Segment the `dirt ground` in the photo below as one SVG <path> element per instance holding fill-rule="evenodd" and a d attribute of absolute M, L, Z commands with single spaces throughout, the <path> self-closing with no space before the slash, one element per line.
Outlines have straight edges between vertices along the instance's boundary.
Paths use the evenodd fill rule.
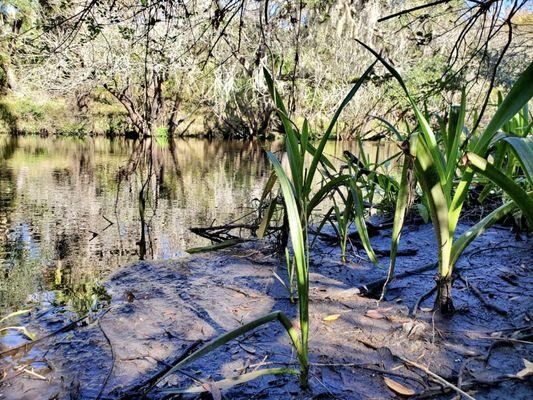
<path fill-rule="evenodd" d="M 311 363 L 309 391 L 300 391 L 296 376 L 268 376 L 221 392 L 224 399 L 383 399 L 403 398 L 398 392 L 410 390 L 416 393 L 409 398 L 459 399 L 456 392 L 438 382 L 425 369 L 462 388 L 476 399 L 533 399 L 532 377 L 516 378 L 516 374 L 525 368 L 525 360 L 533 361 L 531 308 L 533 293 L 533 256 L 531 239 L 517 240 L 508 229 L 494 227 L 472 245 L 458 263 L 458 275 L 454 285 L 456 315 L 445 319 L 432 311 L 433 295 L 421 301 L 415 316 L 413 307 L 434 285 L 434 268 L 393 281 L 384 302 L 361 296 L 362 285 L 384 277 L 385 270 L 376 268 L 361 257 L 343 265 L 337 250 L 321 245 L 313 253 L 310 270 L 310 351 Z M 274 310 L 283 310 L 296 322 L 297 305 L 291 303 L 287 292 L 273 274 L 286 277 L 284 262 L 258 249 L 241 247 L 164 262 L 140 262 L 123 268 L 108 279 L 107 288 L 112 297 L 111 306 L 27 348 L 14 352 L 4 352 L 26 341 L 16 333 L 0 338 L 0 399 L 103 399 L 140 398 L 139 388 L 181 355 L 220 334 Z M 281 326 L 273 322 L 229 343 L 192 364 L 149 393 L 148 398 L 163 398 L 162 387 L 188 387 L 198 381 L 209 382 L 262 368 L 281 366 L 297 367 L 295 355 Z M 431 225 L 410 226 L 403 236 L 401 249 L 417 249 L 417 254 L 398 258 L 398 275 L 435 261 L 436 256 Z M 16 321 L 41 337 L 64 326 L 78 317 L 43 300 L 41 307 Z M 390 232 L 384 231 L 373 239 L 376 248 L 387 249 Z M 387 258 L 381 258 L 381 265 L 387 265 Z M 219 398 L 215 389 L 212 395 Z"/>

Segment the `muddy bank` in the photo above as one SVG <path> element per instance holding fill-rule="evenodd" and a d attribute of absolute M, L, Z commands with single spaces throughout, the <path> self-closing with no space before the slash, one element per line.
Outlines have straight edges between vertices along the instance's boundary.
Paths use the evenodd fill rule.
<path fill-rule="evenodd" d="M 533 360 L 531 341 L 533 330 L 530 311 L 533 288 L 531 239 L 517 240 L 508 230 L 493 228 L 473 244 L 458 264 L 460 275 L 454 283 L 456 314 L 452 319 L 444 319 L 431 312 L 433 297 L 419 302 L 420 298 L 433 287 L 435 271 L 430 270 L 394 281 L 384 301 L 378 306 L 375 300 L 358 295 L 358 287 L 384 276 L 385 272 L 357 257 L 343 265 L 335 248 L 319 247 L 313 254 L 311 268 L 311 374 L 309 391 L 301 393 L 295 376 L 266 377 L 222 392 L 227 399 L 292 398 L 388 399 L 399 396 L 387 386 L 384 376 L 417 393 L 412 398 L 453 398 L 454 393 L 429 378 L 428 373 L 408 362 L 413 361 L 468 391 L 476 399 L 527 399 L 533 395 L 531 378 L 519 380 L 512 377 L 525 368 L 523 359 Z M 184 352 L 221 333 L 274 310 L 283 310 L 296 322 L 296 305 L 291 303 L 287 292 L 273 275 L 286 276 L 283 263 L 263 250 L 240 248 L 217 253 L 192 256 L 169 262 L 140 262 L 124 268 L 112 276 L 106 286 L 112 297 L 110 307 L 95 311 L 94 315 L 22 351 L 4 354 L 0 360 L 0 399 L 117 399 L 146 382 Z M 167 385 L 186 387 L 197 381 L 207 382 L 248 372 L 257 368 L 290 365 L 297 361 L 282 327 L 272 323 L 211 353 L 171 378 Z M 433 233 L 429 225 L 410 227 L 403 237 L 403 248 L 417 248 L 417 255 L 399 258 L 398 273 L 414 270 L 435 260 Z M 16 323 L 25 325 L 40 338 L 78 318 L 62 308 L 55 308 L 45 301 L 29 316 L 21 317 Z M 0 339 L 0 352 L 26 341 L 21 335 L 11 334 Z M 386 231 L 374 239 L 375 247 L 385 249 L 390 239 Z M 155 390 L 148 397 L 161 398 L 162 394 Z M 418 301 L 420 306 L 415 316 L 412 311 Z M 323 318 L 338 314 L 331 322 Z"/>

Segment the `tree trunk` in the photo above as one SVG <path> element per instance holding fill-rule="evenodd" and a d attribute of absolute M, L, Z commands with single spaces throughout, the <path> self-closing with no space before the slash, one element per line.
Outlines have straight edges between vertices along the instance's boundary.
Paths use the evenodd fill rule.
<path fill-rule="evenodd" d="M 453 303 L 452 296 L 452 281 L 451 276 L 446 277 L 438 276 L 437 281 L 437 291 L 436 306 L 443 315 L 449 316 L 453 314 L 455 310 Z"/>
<path fill-rule="evenodd" d="M 1 83 L 3 87 L 1 88 L 4 93 L 7 89 L 9 89 L 13 92 L 15 92 L 17 88 L 16 78 L 14 73 L 8 61 L 5 61 L 0 64 L 1 71 L 2 70 L 3 78 Z"/>

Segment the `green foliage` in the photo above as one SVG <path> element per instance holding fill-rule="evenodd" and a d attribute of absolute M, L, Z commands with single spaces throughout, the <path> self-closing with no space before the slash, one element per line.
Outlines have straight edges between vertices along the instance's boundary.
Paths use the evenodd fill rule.
<path fill-rule="evenodd" d="M 418 122 L 418 129 L 409 136 L 410 154 L 414 159 L 414 169 L 416 177 L 422 189 L 436 236 L 439 261 L 438 265 L 439 273 L 437 301 L 442 312 L 453 311 L 451 300 L 451 273 L 460 253 L 470 241 L 461 238 L 461 245 L 453 247 L 455 231 L 463 205 L 475 171 L 482 174 L 506 192 L 522 210 L 531 226 L 533 226 L 533 204 L 530 198 L 514 181 L 484 159 L 499 129 L 508 124 L 533 96 L 533 62 L 524 72 L 517 81 L 505 99 L 501 101 L 497 110 L 485 129 L 480 133 L 474 132 L 469 141 L 463 136 L 465 121 L 466 103 L 464 91 L 459 108 L 452 108 L 448 127 L 441 126 L 440 135 L 435 135 L 426 116 L 418 108 L 400 74 L 375 51 L 361 43 L 366 48 L 375 55 L 397 80 L 404 91 Z M 393 277 L 395 253 L 403 218 L 405 205 L 404 196 L 398 196 L 397 212 L 395 216 L 395 232 L 391 250 L 392 256 L 389 271 L 389 281 Z M 528 141 L 523 141 L 518 146 L 520 150 L 515 152 L 515 156 L 527 158 L 519 162 L 527 172 L 530 152 Z M 476 228 L 481 231 L 496 221 L 495 217 L 511 211 L 512 206 L 502 208 Z M 458 171 L 458 164 L 461 159 L 466 160 L 466 166 Z M 469 237 L 474 238 L 476 233 L 469 233 Z M 465 148 L 473 151 L 464 153 Z M 409 162 L 407 156 L 405 163 Z"/>
<path fill-rule="evenodd" d="M 36 134 L 44 131 L 51 133 L 59 132 L 69 134 L 84 134 L 84 127 L 72 116 L 63 100 L 57 100 L 35 101 L 24 98 L 20 98 L 13 96 L 6 96 L 0 100 L 0 132 L 7 133 L 25 133 Z"/>

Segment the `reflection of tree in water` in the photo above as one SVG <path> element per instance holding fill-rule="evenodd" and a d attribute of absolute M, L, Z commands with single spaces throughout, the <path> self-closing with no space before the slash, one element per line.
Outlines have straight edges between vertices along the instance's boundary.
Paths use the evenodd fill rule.
<path fill-rule="evenodd" d="M 200 215 L 208 215 L 216 206 L 217 202 L 227 200 L 218 198 L 213 192 L 213 188 L 221 181 L 226 184 L 247 188 L 253 187 L 258 176 L 264 176 L 268 170 L 268 164 L 260 142 L 256 141 L 244 142 L 211 141 L 201 142 L 202 146 L 197 146 L 199 141 L 177 141 L 171 137 L 163 142 L 150 138 L 136 141 L 125 167 L 121 167 L 117 175 L 118 189 L 116 195 L 115 211 L 117 218 L 117 225 L 120 230 L 120 212 L 118 204 L 120 192 L 126 190 L 137 199 L 140 223 L 139 239 L 136 243 L 139 248 L 139 259 L 154 258 L 154 245 L 152 224 L 160 200 L 178 201 L 180 206 L 187 207 L 190 201 L 201 207 Z M 200 187 L 209 193 L 196 197 L 195 192 Z M 230 196 L 226 205 L 230 207 L 233 200 Z M 187 172 L 187 178 L 183 175 L 183 167 Z M 172 162 L 167 162 L 169 154 Z"/>
<path fill-rule="evenodd" d="M 42 290 L 53 290 L 69 296 L 73 304 L 89 304 L 98 281 L 121 266 L 141 258 L 163 259 L 177 257 L 186 248 L 207 245 L 208 241 L 189 232 L 190 227 L 227 223 L 249 212 L 252 199 L 259 197 L 271 171 L 262 147 L 279 151 L 278 143 L 189 139 L 147 138 L 141 142 L 122 138 L 108 139 L 98 137 L 81 140 L 72 138 L 46 139 L 34 136 L 12 138 L 0 136 L 0 204 L 0 263 L 10 262 L 18 267 L 21 288 L 26 285 L 24 297 L 33 292 L 41 285 Z M 4 239 L 10 229 L 9 243 Z M 62 277 L 56 284 L 56 275 Z M 342 144 L 338 152 L 342 154 Z M 62 301 L 70 301 L 63 296 Z"/>

